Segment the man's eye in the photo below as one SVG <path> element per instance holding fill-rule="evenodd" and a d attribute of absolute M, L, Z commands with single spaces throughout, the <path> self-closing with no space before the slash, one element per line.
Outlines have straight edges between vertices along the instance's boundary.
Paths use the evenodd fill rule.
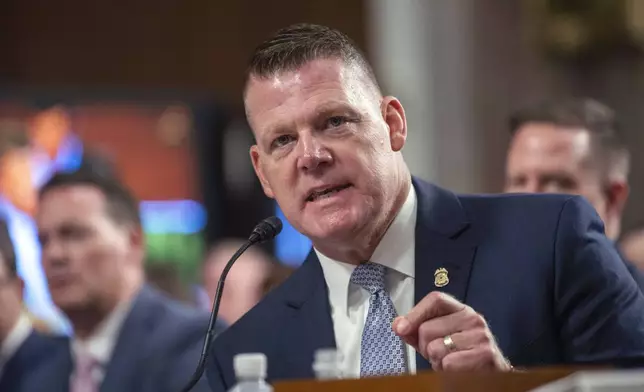
<path fill-rule="evenodd" d="M 340 116 L 333 116 L 335 117 L 330 117 L 327 121 L 327 126 L 333 128 L 339 127 L 339 126 L 343 125 L 346 121 L 346 119 L 344 117 Z"/>
<path fill-rule="evenodd" d="M 287 144 L 292 140 L 292 136 L 288 135 L 282 135 L 278 137 L 272 142 L 272 147 L 274 148 L 278 148 L 283 146 Z"/>

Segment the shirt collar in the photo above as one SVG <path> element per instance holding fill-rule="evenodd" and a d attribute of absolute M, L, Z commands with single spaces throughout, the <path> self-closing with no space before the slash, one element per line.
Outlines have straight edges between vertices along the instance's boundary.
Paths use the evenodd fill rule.
<path fill-rule="evenodd" d="M 74 356 L 87 355 L 104 366 L 109 362 L 120 331 L 131 308 L 133 300 L 124 301 L 117 305 L 107 317 L 103 320 L 92 334 L 86 339 L 73 338 L 71 343 L 72 347 L 72 352 Z"/>
<path fill-rule="evenodd" d="M 415 277 L 414 245 L 415 241 L 415 230 L 417 215 L 417 196 L 414 188 L 410 187 L 407 197 L 400 210 L 375 250 L 370 261 L 390 268 L 412 278 Z M 315 249 L 316 254 L 320 262 L 328 289 L 332 307 L 343 309 L 347 307 L 350 279 L 355 265 L 341 262 L 331 259 Z"/>

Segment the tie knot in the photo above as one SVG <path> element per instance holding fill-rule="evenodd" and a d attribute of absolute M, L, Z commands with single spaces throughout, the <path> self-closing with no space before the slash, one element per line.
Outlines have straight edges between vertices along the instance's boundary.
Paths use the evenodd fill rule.
<path fill-rule="evenodd" d="M 372 294 L 385 289 L 385 275 L 386 267 L 382 265 L 370 262 L 360 264 L 356 267 L 351 276 L 351 281 L 367 290 Z"/>

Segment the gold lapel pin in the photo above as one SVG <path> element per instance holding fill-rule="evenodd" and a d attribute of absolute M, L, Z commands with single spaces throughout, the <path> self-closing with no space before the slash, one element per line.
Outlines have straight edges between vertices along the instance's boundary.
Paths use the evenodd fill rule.
<path fill-rule="evenodd" d="M 444 268 L 440 268 L 435 271 L 434 276 L 435 276 L 435 280 L 434 282 L 436 287 L 442 287 L 446 286 L 449 282 L 448 271 Z"/>

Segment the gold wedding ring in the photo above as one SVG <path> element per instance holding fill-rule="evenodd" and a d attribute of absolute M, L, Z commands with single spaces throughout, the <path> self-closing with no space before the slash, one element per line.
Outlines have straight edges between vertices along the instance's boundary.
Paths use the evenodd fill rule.
<path fill-rule="evenodd" d="M 456 350 L 456 347 L 454 342 L 451 336 L 449 335 L 448 335 L 443 338 L 443 342 L 449 352 Z"/>

